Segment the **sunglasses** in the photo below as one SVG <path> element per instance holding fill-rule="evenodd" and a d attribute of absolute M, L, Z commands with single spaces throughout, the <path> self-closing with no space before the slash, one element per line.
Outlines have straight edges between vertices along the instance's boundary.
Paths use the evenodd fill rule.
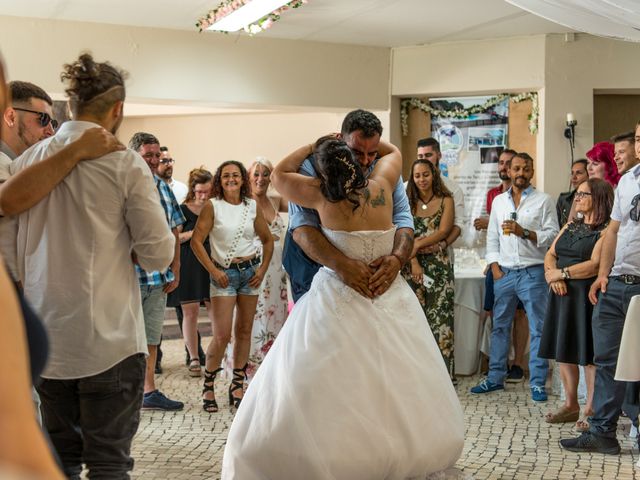
<path fill-rule="evenodd" d="M 14 111 L 15 110 L 32 113 L 39 115 L 39 122 L 41 127 L 46 127 L 51 123 L 53 130 L 57 129 L 58 125 L 58 121 L 52 118 L 49 114 L 45 112 L 41 112 L 23 108 L 13 107 Z"/>

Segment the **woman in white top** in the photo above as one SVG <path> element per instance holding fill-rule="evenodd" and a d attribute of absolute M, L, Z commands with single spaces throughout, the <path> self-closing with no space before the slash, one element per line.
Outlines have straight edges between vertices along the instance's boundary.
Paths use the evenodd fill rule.
<path fill-rule="evenodd" d="M 207 351 L 203 392 L 203 409 L 208 412 L 218 412 L 218 407 L 214 394 L 214 378 L 222 369 L 220 365 L 225 350 L 231 338 L 232 326 L 234 342 L 233 379 L 228 391 L 230 405 L 238 407 L 242 399 L 253 323 L 260 287 L 273 252 L 273 238 L 261 210 L 249 195 L 248 175 L 243 165 L 235 161 L 226 161 L 218 168 L 214 177 L 214 198 L 204 206 L 199 216 L 191 241 L 191 246 L 198 259 L 211 276 L 211 302 L 213 310 L 213 337 Z M 257 235 L 263 246 L 262 260 L 258 255 L 254 240 Z M 207 254 L 203 244 L 207 235 L 210 239 L 211 257 Z M 236 307 L 235 324 L 233 320 L 233 314 Z"/>

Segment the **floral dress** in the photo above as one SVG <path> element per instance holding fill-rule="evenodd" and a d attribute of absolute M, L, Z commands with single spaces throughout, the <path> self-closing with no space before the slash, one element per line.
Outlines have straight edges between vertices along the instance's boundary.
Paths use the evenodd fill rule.
<path fill-rule="evenodd" d="M 277 335 L 283 326 L 288 315 L 287 275 L 282 265 L 282 248 L 280 239 L 284 238 L 285 226 L 284 222 L 277 210 L 274 220 L 269 224 L 269 228 L 274 238 L 274 248 L 271 260 L 262 283 L 252 329 L 252 336 L 247 369 L 247 377 L 250 381 L 271 347 Z M 229 343 L 224 361 L 226 373 L 231 379 L 233 366 L 233 343 Z M 257 239 L 260 249 L 262 244 Z"/>
<path fill-rule="evenodd" d="M 428 288 L 422 283 L 416 283 L 412 280 L 410 263 L 406 264 L 402 271 L 403 276 L 414 291 L 423 309 L 428 323 L 437 342 L 448 371 L 453 378 L 454 371 L 454 276 L 453 265 L 446 250 L 431 254 L 417 254 L 418 261 L 424 270 L 424 274 L 431 278 L 434 282 Z M 443 198 L 437 212 L 430 216 L 422 217 L 414 215 L 414 222 L 415 238 L 430 236 L 438 230 L 444 211 L 444 200 Z"/>

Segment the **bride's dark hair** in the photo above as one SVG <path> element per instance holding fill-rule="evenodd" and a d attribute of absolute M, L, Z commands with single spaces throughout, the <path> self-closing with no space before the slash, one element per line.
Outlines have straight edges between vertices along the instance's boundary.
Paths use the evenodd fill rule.
<path fill-rule="evenodd" d="M 324 136 L 317 140 L 314 151 L 316 171 L 321 182 L 320 188 L 323 195 L 329 202 L 336 203 L 346 199 L 353 205 L 353 212 L 360 206 L 359 190 L 367 186 L 367 181 L 361 167 L 354 157 L 353 153 L 344 141 L 333 136 Z"/>

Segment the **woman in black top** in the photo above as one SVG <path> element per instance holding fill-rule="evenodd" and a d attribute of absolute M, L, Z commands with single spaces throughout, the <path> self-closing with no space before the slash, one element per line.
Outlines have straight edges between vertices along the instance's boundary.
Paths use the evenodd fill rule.
<path fill-rule="evenodd" d="M 566 395 L 565 403 L 557 411 L 546 413 L 545 420 L 550 423 L 558 423 L 578 421 L 577 429 L 589 428 L 585 419 L 580 419 L 580 409 L 577 396 L 579 373 L 578 365 L 584 365 L 587 383 L 587 400 L 583 413 L 585 417 L 593 414 L 592 406 L 595 372 L 591 319 L 593 307 L 588 298 L 589 289 L 598 272 L 603 231 L 608 223 L 613 203 L 613 190 L 610 184 L 601 179 L 589 179 L 578 187 L 575 196 L 575 210 L 578 217 L 563 227 L 545 256 L 545 276 L 550 288 L 547 314 L 543 328 L 539 353 L 540 358 L 555 359 L 559 366 L 561 378 Z"/>
<path fill-rule="evenodd" d="M 213 174 L 204 168 L 197 168 L 190 171 L 188 185 L 189 190 L 181 209 L 186 219 L 185 223 L 178 228 L 181 246 L 180 267 L 180 282 L 178 288 L 169 294 L 167 301 L 167 306 L 174 307 L 181 306 L 184 315 L 182 327 L 183 335 L 186 347 L 189 353 L 189 362 L 188 371 L 190 376 L 197 377 L 201 376 L 201 366 L 198 350 L 198 337 L 197 322 L 201 302 L 205 302 L 209 317 L 212 322 L 212 311 L 210 301 L 209 274 L 194 255 L 189 243 L 202 208 L 208 202 L 211 197 L 213 185 Z M 211 255 L 208 237 L 204 243 L 207 254 Z"/>

